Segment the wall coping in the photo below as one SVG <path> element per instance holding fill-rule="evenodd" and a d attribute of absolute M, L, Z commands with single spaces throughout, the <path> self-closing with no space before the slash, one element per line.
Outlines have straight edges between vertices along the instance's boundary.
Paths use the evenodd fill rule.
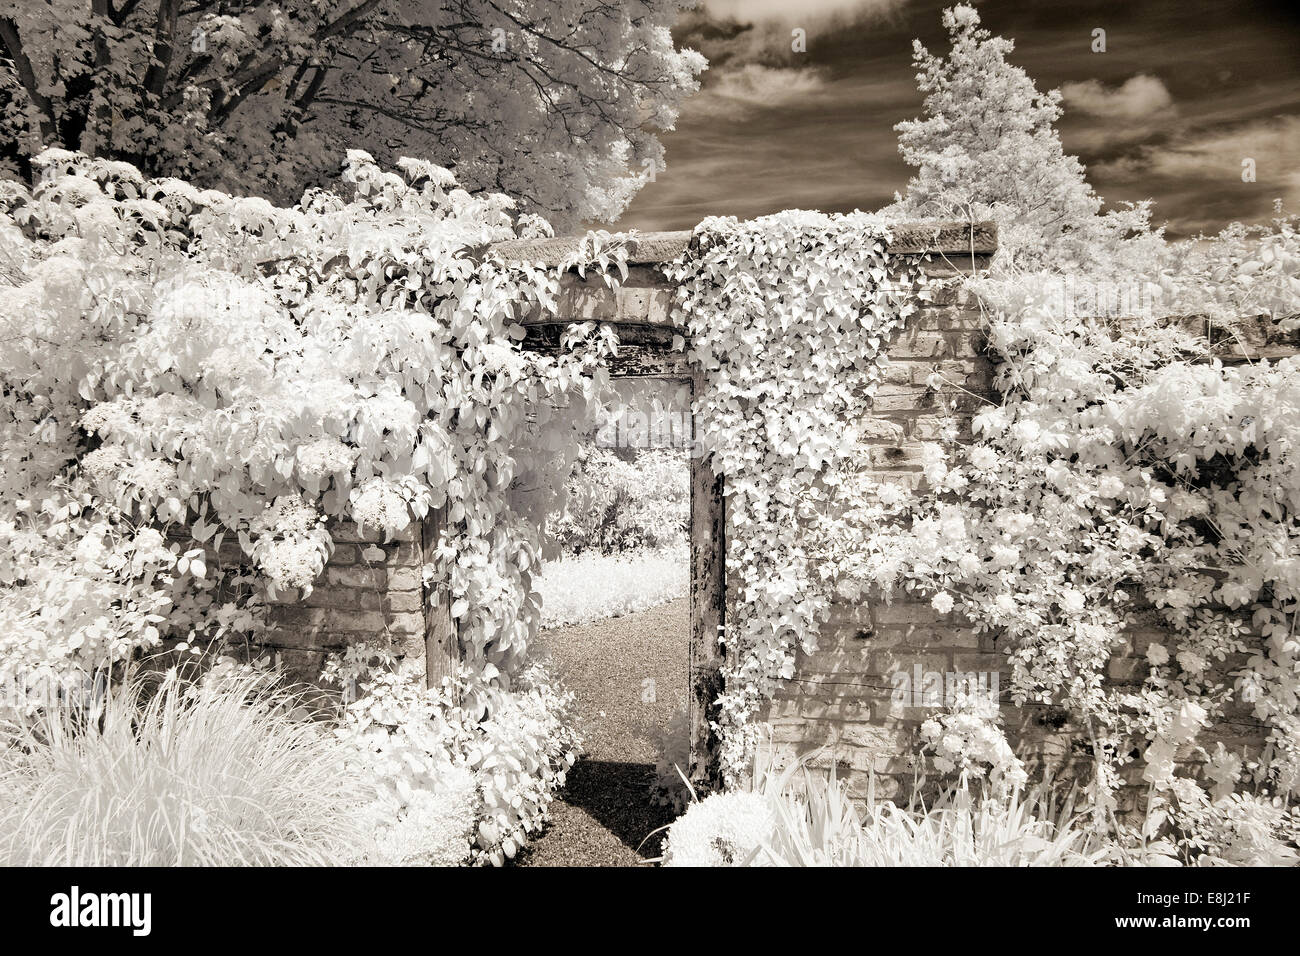
<path fill-rule="evenodd" d="M 910 255 L 930 254 L 941 255 L 991 255 L 997 250 L 997 228 L 994 222 L 963 223 L 948 221 L 920 221 L 893 226 L 888 248 L 891 253 Z M 583 236 L 565 236 L 552 238 L 509 240 L 492 244 L 489 248 L 499 254 L 506 261 L 539 263 L 546 267 L 555 267 L 572 258 L 578 252 Z M 637 233 L 629 245 L 628 263 L 638 265 L 655 265 L 677 258 L 690 244 L 694 232 L 685 231 Z"/>

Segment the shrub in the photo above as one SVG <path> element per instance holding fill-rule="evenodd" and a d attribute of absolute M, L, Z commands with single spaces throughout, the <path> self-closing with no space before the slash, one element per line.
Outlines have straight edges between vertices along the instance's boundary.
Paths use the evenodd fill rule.
<path fill-rule="evenodd" d="M 558 627 L 589 622 L 649 609 L 686 596 L 689 588 L 688 558 L 683 548 L 622 555 L 585 554 L 565 557 L 543 564 L 541 573 L 534 581 L 534 587 L 541 600 L 541 626 Z"/>
<path fill-rule="evenodd" d="M 509 691 L 475 685 L 490 705 L 488 711 L 473 713 L 460 705 L 473 679 L 466 671 L 437 690 L 426 689 L 417 671 L 395 661 L 388 649 L 362 644 L 327 662 L 325 679 L 360 691 L 357 699 L 348 704 L 338 733 L 350 749 L 349 764 L 373 793 L 372 817 L 383 821 L 377 847 L 372 849 L 379 860 L 457 862 L 468 856 L 475 862 L 501 865 L 516 854 L 548 818 L 549 807 L 578 754 L 581 740 L 572 728 L 573 695 L 558 689 L 541 665 L 533 665 L 517 678 Z"/>
<path fill-rule="evenodd" d="M 833 771 L 826 775 L 811 771 L 800 761 L 781 771 L 758 768 L 752 789 L 716 794 L 694 804 L 669 829 L 663 865 L 842 866 L 1048 866 L 1095 865 L 1104 860 L 1107 849 L 1077 824 L 1071 800 L 1058 809 L 1047 789 L 1024 795 L 1018 790 L 998 798 L 975 794 L 964 784 L 945 790 L 931 807 L 914 802 L 906 808 L 875 799 L 874 786 L 869 789 L 864 820 Z"/>
<path fill-rule="evenodd" d="M 296 698 L 277 689 L 270 675 L 253 673 L 215 674 L 194 684 L 169 671 L 156 687 L 137 675 L 89 702 L 71 698 L 25 722 L 8 724 L 0 747 L 0 862 L 8 865 L 115 866 L 230 865 L 324 865 L 345 861 L 363 837 L 359 826 L 363 795 L 356 778 L 345 770 L 345 749 L 320 725 L 295 714 Z"/>
<path fill-rule="evenodd" d="M 550 270 L 460 252 L 514 237 L 538 224 L 520 223 L 504 195 L 469 196 L 446 170 L 418 160 L 399 160 L 397 174 L 381 170 L 365 152 L 349 151 L 342 170 L 347 197 L 312 189 L 293 208 L 201 189 L 175 179 L 148 179 L 132 166 L 51 148 L 32 160 L 40 175 L 32 187 L 0 182 L 0 230 L 7 287 L 0 304 L 0 478 L 0 553 L 23 548 L 28 529 L 15 504 L 45 502 L 55 481 L 82 480 L 81 510 L 104 501 L 137 526 L 187 533 L 199 544 L 236 541 L 266 589 L 308 589 L 333 550 L 328 518 L 394 533 L 444 505 L 449 516 L 428 576 L 449 590 L 466 660 L 510 678 L 525 665 L 537 609 L 527 589 L 541 550 L 543 518 L 557 507 L 581 435 L 592 427 L 612 334 L 584 324 L 566 328 L 559 352 L 543 357 L 522 349 L 518 309 L 556 310 L 558 286 Z M 65 553 L 54 567 L 61 579 L 39 583 L 62 600 L 87 578 L 104 593 L 122 589 L 115 572 Z M 146 646 L 153 638 L 134 612 L 111 640 Z M 602 275 L 627 254 L 590 244 Z M 24 637 L 59 644 L 67 633 L 38 631 Z M 28 577 L 0 583 L 30 587 Z M 149 599 L 152 578 L 137 588 Z"/>
<path fill-rule="evenodd" d="M 550 524 L 550 530 L 564 553 L 575 555 L 594 550 L 605 554 L 682 546 L 688 538 L 690 490 L 689 465 L 684 453 L 670 449 L 629 450 L 626 458 L 597 445 L 587 445 L 566 486 L 567 502 L 564 512 Z"/>
<path fill-rule="evenodd" d="M 375 842 L 367 862 L 396 866 L 455 866 L 465 863 L 470 855 L 479 801 L 475 777 L 465 767 L 449 766 L 440 774 L 436 790 L 421 790 L 411 793 L 400 816 L 388 816 L 386 803 L 378 800 L 373 810 Z"/>
<path fill-rule="evenodd" d="M 749 866 L 763 845 L 771 840 L 773 825 L 773 807 L 771 801 L 761 794 L 743 791 L 734 791 L 727 793 L 717 793 L 692 803 L 687 810 L 669 829 L 665 844 L 663 865 L 679 867 L 694 866 Z"/>

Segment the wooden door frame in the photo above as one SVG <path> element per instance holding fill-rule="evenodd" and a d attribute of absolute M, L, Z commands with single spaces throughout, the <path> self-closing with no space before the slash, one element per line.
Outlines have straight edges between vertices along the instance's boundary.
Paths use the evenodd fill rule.
<path fill-rule="evenodd" d="M 724 688 L 723 666 L 724 650 L 721 640 L 726 620 L 725 529 L 725 477 L 714 474 L 711 463 L 698 447 L 693 412 L 690 445 L 691 506 L 690 515 L 690 633 L 688 659 L 688 722 L 690 737 L 690 765 L 688 776 L 696 791 L 721 789 L 720 742 L 713 728 L 719 715 L 718 699 Z M 703 387 L 703 376 L 696 372 L 691 380 L 693 398 Z"/>

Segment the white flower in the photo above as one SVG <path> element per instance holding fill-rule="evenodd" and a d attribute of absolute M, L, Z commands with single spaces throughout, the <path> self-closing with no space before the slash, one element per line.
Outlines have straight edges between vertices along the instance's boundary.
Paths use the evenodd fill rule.
<path fill-rule="evenodd" d="M 335 438 L 321 438 L 300 446 L 297 452 L 298 466 L 300 472 L 305 478 L 317 480 L 333 474 L 349 470 L 352 466 L 356 456 L 356 451 Z"/>
<path fill-rule="evenodd" d="M 1027 447 L 1032 447 L 1038 440 L 1041 434 L 1041 426 L 1033 420 L 1024 420 L 1016 423 L 1012 427 L 1012 433 L 1015 439 Z"/>
<path fill-rule="evenodd" d="M 1076 614 L 1082 611 L 1085 605 L 1085 598 L 1083 594 L 1074 589 L 1067 589 L 1061 593 L 1059 600 L 1063 609 L 1069 613 Z"/>
<path fill-rule="evenodd" d="M 382 479 L 373 478 L 351 493 L 351 503 L 352 517 L 358 526 L 376 528 L 390 534 L 400 531 L 410 523 L 411 516 L 407 501 L 401 492 Z"/>
<path fill-rule="evenodd" d="M 770 839 L 773 826 L 773 814 L 769 802 L 759 794 L 740 791 L 713 794 L 694 804 L 669 828 L 664 849 L 663 866 L 703 866 L 716 867 L 745 865 L 755 850 Z"/>
<path fill-rule="evenodd" d="M 325 558 L 320 546 L 313 538 L 304 536 L 269 542 L 259 550 L 259 567 L 277 589 L 296 588 L 308 588 L 324 568 Z"/>
<path fill-rule="evenodd" d="M 1120 479 L 1112 475 L 1107 475 L 1103 477 L 1098 486 L 1098 492 L 1102 497 L 1109 498 L 1115 498 L 1122 494 L 1125 488 L 1124 482 Z"/>
<path fill-rule="evenodd" d="M 160 459 L 146 459 L 142 461 L 130 462 L 122 468 L 118 476 L 123 483 L 139 488 L 146 496 L 154 498 L 164 498 L 175 494 L 177 489 L 177 474 L 175 466 Z"/>
<path fill-rule="evenodd" d="M 991 549 L 991 556 L 994 566 L 998 568 L 1008 568 L 1016 566 L 1020 560 L 1020 552 L 1019 548 L 1000 545 L 994 545 Z"/>
<path fill-rule="evenodd" d="M 931 601 L 931 605 L 939 614 L 946 614 L 952 611 L 954 605 L 954 601 L 951 595 L 942 591 L 935 594 Z"/>
<path fill-rule="evenodd" d="M 127 461 L 126 456 L 121 448 L 115 445 L 105 445 L 86 454 L 80 462 L 81 471 L 88 479 L 97 484 L 109 482 L 117 478 Z"/>
<path fill-rule="evenodd" d="M 892 482 L 883 482 L 878 486 L 877 495 L 882 503 L 887 506 L 892 506 L 904 500 L 907 496 L 906 490 L 896 483 Z"/>
<path fill-rule="evenodd" d="M 980 470 L 990 470 L 998 463 L 998 455 L 990 446 L 980 445 L 971 449 L 968 456 L 972 466 Z"/>

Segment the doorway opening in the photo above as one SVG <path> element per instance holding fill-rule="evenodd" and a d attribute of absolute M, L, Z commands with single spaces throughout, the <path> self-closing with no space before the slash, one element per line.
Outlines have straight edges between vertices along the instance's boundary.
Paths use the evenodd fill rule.
<path fill-rule="evenodd" d="M 537 583 L 544 613 L 538 642 L 566 687 L 575 693 L 579 726 L 585 738 L 585 756 L 570 772 L 563 806 L 553 810 L 556 829 L 583 830 L 587 849 L 616 864 L 659 855 L 661 835 L 645 838 L 677 815 L 688 796 L 682 777 L 692 775 L 692 726 L 697 717 L 692 686 L 696 634 L 703 619 L 697 575 L 721 560 L 697 539 L 701 476 L 690 415 L 692 380 L 643 377 L 615 379 L 615 396 L 586 443 L 568 486 L 568 507 L 548 527 L 552 550 Z M 546 861 L 545 837 L 529 857 Z"/>

